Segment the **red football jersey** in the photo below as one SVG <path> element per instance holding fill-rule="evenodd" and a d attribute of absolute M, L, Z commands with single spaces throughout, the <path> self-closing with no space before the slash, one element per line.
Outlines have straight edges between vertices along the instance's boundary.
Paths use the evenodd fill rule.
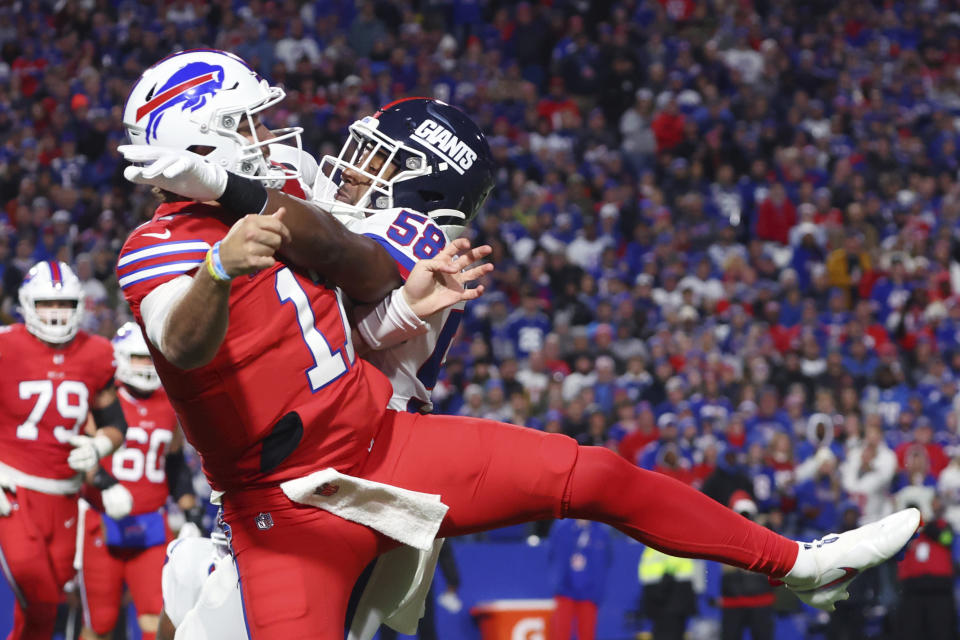
<path fill-rule="evenodd" d="M 347 473 L 365 457 L 391 394 L 390 383 L 378 370 L 355 356 L 346 315 L 337 289 L 299 269 L 279 262 L 272 267 L 235 280 L 231 288 L 229 324 L 225 340 L 210 364 L 186 371 L 174 367 L 149 343 L 156 367 L 185 434 L 202 457 L 205 472 L 214 489 L 274 484 L 330 465 Z M 202 267 L 206 250 L 226 235 L 229 226 L 219 219 L 217 206 L 183 202 L 161 205 L 151 221 L 135 229 L 122 248 L 117 271 L 120 285 L 137 321 L 143 325 L 139 304 L 159 284 Z M 295 411 L 302 421 L 302 433 L 292 416 L 282 423 L 264 455 L 264 442 L 280 419 Z"/>
<path fill-rule="evenodd" d="M 163 506 L 169 493 L 165 470 L 165 457 L 177 428 L 177 417 L 162 387 L 146 397 L 135 395 L 122 385 L 118 385 L 118 395 L 128 427 L 123 447 L 100 464 L 122 483 L 133 496 L 133 515 L 154 511 Z"/>
<path fill-rule="evenodd" d="M 0 461 L 25 473 L 44 478 L 67 479 L 77 475 L 66 462 L 72 448 L 68 443 L 71 437 L 81 432 L 87 418 L 89 407 L 98 393 L 111 384 L 116 369 L 110 341 L 80 330 L 73 340 L 60 348 L 50 346 L 28 332 L 23 324 L 0 327 Z"/>

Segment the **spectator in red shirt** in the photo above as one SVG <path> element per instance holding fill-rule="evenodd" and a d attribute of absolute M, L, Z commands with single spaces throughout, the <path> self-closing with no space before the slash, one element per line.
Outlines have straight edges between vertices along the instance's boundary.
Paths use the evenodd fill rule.
<path fill-rule="evenodd" d="M 556 76 L 550 79 L 549 85 L 550 89 L 549 94 L 540 100 L 537 105 L 537 115 L 549 121 L 554 131 L 561 129 L 563 121 L 563 113 L 567 112 L 580 118 L 580 111 L 576 104 L 565 89 L 565 84 L 562 77 Z"/>
<path fill-rule="evenodd" d="M 626 459 L 637 465 L 641 452 L 651 443 L 659 439 L 660 433 L 655 423 L 654 414 L 648 405 L 639 409 L 636 421 L 636 428 L 624 436 L 618 446 L 618 452 Z"/>
<path fill-rule="evenodd" d="M 757 237 L 761 239 L 776 242 L 783 245 L 787 244 L 790 229 L 797 223 L 797 215 L 796 208 L 787 196 L 783 186 L 776 182 L 771 188 L 769 196 L 760 204 L 758 215 L 756 230 Z"/>
<path fill-rule="evenodd" d="M 684 117 L 679 111 L 675 99 L 670 97 L 663 109 L 654 118 L 651 125 L 657 144 L 658 153 L 668 152 L 676 147 L 684 138 Z"/>
<path fill-rule="evenodd" d="M 900 469 L 906 469 L 906 456 L 913 447 L 922 447 L 926 452 L 930 467 L 930 472 L 934 477 L 938 477 L 942 470 L 951 462 L 941 446 L 933 441 L 934 433 L 930 421 L 922 416 L 917 422 L 913 430 L 913 440 L 901 443 L 895 450 Z"/>
<path fill-rule="evenodd" d="M 920 530 L 917 538 L 908 547 L 904 558 L 897 566 L 897 576 L 902 588 L 901 597 L 894 622 L 898 637 L 918 637 L 934 639 L 956 638 L 957 610 L 953 592 L 954 578 L 954 568 L 951 553 L 954 537 L 951 527 L 943 517 L 943 507 L 939 498 L 935 498 L 933 508 L 935 516 Z"/>

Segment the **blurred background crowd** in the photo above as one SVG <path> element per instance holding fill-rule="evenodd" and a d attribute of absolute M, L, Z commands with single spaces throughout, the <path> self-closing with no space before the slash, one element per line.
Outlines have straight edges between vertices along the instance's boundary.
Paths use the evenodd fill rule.
<path fill-rule="evenodd" d="M 747 0 L 561 0 L 540 3 L 463 0 L 203 2 L 176 0 L 146 4 L 100 0 L 32 1 L 0 5 L 0 316 L 15 322 L 17 284 L 32 263 L 56 257 L 75 266 L 87 292 L 88 329 L 109 337 L 128 316 L 113 273 L 116 255 L 129 230 L 151 217 L 156 199 L 121 179 L 121 111 L 129 87 L 145 68 L 174 50 L 212 47 L 235 51 L 289 96 L 265 118 L 271 126 L 303 125 L 305 149 L 317 157 L 340 149 L 348 123 L 401 96 L 434 96 L 461 107 L 482 125 L 500 167 L 494 191 L 474 226 L 475 241 L 493 244 L 496 268 L 483 299 L 470 305 L 434 394 L 438 411 L 493 418 L 571 435 L 584 443 L 613 448 L 635 463 L 701 487 L 716 470 L 748 479 L 750 492 L 771 525 L 791 535 L 815 535 L 842 527 L 845 516 L 870 522 L 901 504 L 916 504 L 960 528 L 960 134 L 960 2 L 942 0 L 910 2 Z"/>

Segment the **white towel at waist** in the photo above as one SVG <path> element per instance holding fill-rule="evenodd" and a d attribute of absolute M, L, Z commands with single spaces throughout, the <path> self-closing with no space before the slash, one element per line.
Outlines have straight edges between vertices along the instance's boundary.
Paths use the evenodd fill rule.
<path fill-rule="evenodd" d="M 364 525 L 406 545 L 425 551 L 430 550 L 448 507 L 441 502 L 439 495 L 418 492 L 343 474 L 332 468 L 327 468 L 303 477 L 284 482 L 279 486 L 291 500 L 326 510 L 344 519 Z"/>

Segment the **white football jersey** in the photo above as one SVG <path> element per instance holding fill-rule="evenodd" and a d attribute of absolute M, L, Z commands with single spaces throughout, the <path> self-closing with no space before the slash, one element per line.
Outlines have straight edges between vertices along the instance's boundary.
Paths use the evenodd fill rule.
<path fill-rule="evenodd" d="M 212 570 L 218 556 L 214 542 L 208 538 L 184 538 L 171 541 L 167 546 L 165 563 L 162 570 L 161 583 L 165 612 L 175 626 L 179 626 L 188 612 L 196 604 L 205 581 Z"/>
<path fill-rule="evenodd" d="M 175 640 L 247 640 L 248 636 L 244 617 L 238 577 L 232 555 L 216 558 L 215 568 L 205 581 L 196 604 L 186 615 L 176 631 Z"/>
<path fill-rule="evenodd" d="M 385 350 L 368 352 L 364 357 L 386 375 L 393 385 L 393 394 L 388 407 L 395 410 L 429 412 L 432 408 L 430 396 L 441 367 L 462 319 L 465 303 L 461 303 L 438 313 L 426 320 L 429 328 L 426 333 Z M 397 263 L 401 275 L 405 280 L 418 260 L 432 258 L 449 242 L 444 232 L 425 215 L 402 209 L 388 209 L 362 219 L 346 219 L 338 217 L 352 231 L 374 239 L 384 247 Z"/>
<path fill-rule="evenodd" d="M 177 629 L 175 640 L 244 640 L 248 637 L 244 620 L 238 577 L 232 556 L 219 553 L 215 544 L 210 538 L 186 538 L 172 541 L 167 548 L 167 560 L 162 571 L 162 592 L 165 612 Z"/>

